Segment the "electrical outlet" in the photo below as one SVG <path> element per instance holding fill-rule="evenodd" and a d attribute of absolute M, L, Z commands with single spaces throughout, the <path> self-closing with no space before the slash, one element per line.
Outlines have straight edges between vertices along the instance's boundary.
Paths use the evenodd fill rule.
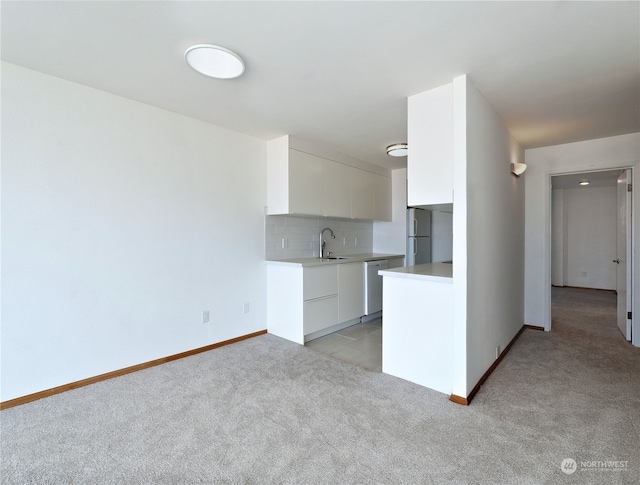
<path fill-rule="evenodd" d="M 286 238 L 282 238 L 281 241 L 281 248 L 283 249 L 287 249 L 288 247 L 288 239 Z"/>
<path fill-rule="evenodd" d="M 204 323 L 208 323 L 210 320 L 210 314 L 209 310 L 203 310 L 201 316 L 201 322 Z"/>
<path fill-rule="evenodd" d="M 498 359 L 500 355 L 500 346 L 498 346 L 500 345 L 496 346 L 496 359 Z"/>
<path fill-rule="evenodd" d="M 250 313 L 250 305 L 249 303 L 245 303 L 243 306 L 243 313 L 246 314 Z"/>
<path fill-rule="evenodd" d="M 354 239 L 354 246 L 358 246 L 358 240 L 357 235 Z"/>
<path fill-rule="evenodd" d="M 346 237 L 343 237 L 343 246 L 346 246 Z"/>

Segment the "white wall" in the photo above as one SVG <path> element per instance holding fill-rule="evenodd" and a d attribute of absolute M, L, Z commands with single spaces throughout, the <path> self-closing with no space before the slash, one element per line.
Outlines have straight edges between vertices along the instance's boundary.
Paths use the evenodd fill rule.
<path fill-rule="evenodd" d="M 551 221 L 551 196 L 550 179 L 551 175 L 630 167 L 638 167 L 640 160 L 640 133 L 630 134 L 554 146 L 526 150 L 525 157 L 528 168 L 523 177 L 526 183 L 525 202 L 526 221 L 525 230 L 525 324 L 544 327 L 547 331 L 551 329 L 550 310 L 550 294 L 551 280 L 550 275 L 551 239 L 550 235 Z M 634 223 L 636 228 L 640 228 L 640 197 L 634 197 Z M 639 301 L 640 296 L 639 285 L 635 284 L 634 301 Z M 635 276 L 639 275 L 640 265 L 636 256 L 634 266 Z M 634 319 L 634 335 L 639 338 L 640 327 Z M 636 188 L 640 170 L 633 171 L 634 182 Z M 634 236 L 634 245 L 638 247 L 638 230 Z M 634 341 L 634 345 L 640 345 L 640 341 Z"/>
<path fill-rule="evenodd" d="M 510 162 L 523 160 L 523 152 L 488 102 L 467 79 L 466 193 L 467 255 L 467 390 L 467 395 L 496 359 L 496 346 L 502 351 L 524 325 L 524 266 L 522 258 L 522 249 L 524 245 L 524 180 L 513 176 L 510 172 Z M 459 206 L 454 198 L 454 220 L 458 215 Z M 458 263 L 458 258 L 454 251 L 454 271 Z M 454 231 L 454 245 L 458 235 Z"/>
<path fill-rule="evenodd" d="M 587 187 L 553 190 L 553 204 L 560 203 L 563 213 L 559 223 L 556 219 L 559 215 L 556 206 L 552 207 L 552 285 L 554 275 L 561 271 L 564 285 L 578 287 L 616 290 L 616 265 L 611 261 L 616 258 L 617 249 L 616 245 L 617 189 L 614 185 L 609 187 Z M 562 243 L 557 242 L 558 237 Z M 561 196 L 555 193 L 561 192 Z"/>
<path fill-rule="evenodd" d="M 266 201 L 266 143 L 232 131 L 9 64 L 2 63 L 2 294 L 1 327 L 2 401 L 264 329 L 266 325 L 266 276 L 264 264 L 264 208 Z M 211 310 L 211 324 L 200 324 L 201 310 Z M 243 315 L 242 304 L 250 302 L 250 313 Z"/>
<path fill-rule="evenodd" d="M 407 229 L 406 225 L 407 203 L 407 169 L 392 170 L 392 221 L 388 222 L 382 221 L 374 221 L 373 226 L 373 252 L 379 253 L 396 254 L 406 254 Z"/>
<path fill-rule="evenodd" d="M 440 210 L 432 210 L 432 217 L 431 239 L 432 245 L 432 262 L 442 262 L 451 261 L 453 257 L 453 213 L 448 211 Z"/>
<path fill-rule="evenodd" d="M 468 233 L 467 212 L 468 194 L 467 185 L 467 104 L 468 80 L 466 75 L 455 77 L 452 84 L 453 96 L 453 204 L 454 209 L 452 221 L 453 231 L 453 245 L 452 252 L 454 264 L 452 265 L 454 306 L 453 310 L 452 347 L 453 364 L 452 379 L 452 394 L 462 397 L 468 396 L 467 373 L 467 299 Z"/>

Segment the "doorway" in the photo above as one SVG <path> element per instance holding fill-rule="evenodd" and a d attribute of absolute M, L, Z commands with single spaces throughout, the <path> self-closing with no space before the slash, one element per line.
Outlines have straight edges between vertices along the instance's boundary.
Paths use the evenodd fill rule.
<path fill-rule="evenodd" d="M 632 322 L 632 232 L 632 194 L 630 190 L 631 168 L 588 172 L 581 172 L 551 176 L 551 253 L 550 284 L 555 287 L 583 288 L 609 291 L 616 295 L 618 327 L 625 340 L 631 340 Z"/>

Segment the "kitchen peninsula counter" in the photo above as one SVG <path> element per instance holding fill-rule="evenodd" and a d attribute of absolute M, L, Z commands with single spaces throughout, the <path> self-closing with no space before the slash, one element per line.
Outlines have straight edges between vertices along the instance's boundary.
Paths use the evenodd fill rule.
<path fill-rule="evenodd" d="M 453 364 L 453 320 L 454 314 L 452 264 L 444 263 L 431 263 L 384 270 L 379 272 L 383 277 L 383 353 L 382 372 L 390 374 L 449 395 L 452 393 Z"/>
<path fill-rule="evenodd" d="M 427 263 L 418 265 L 401 267 L 385 270 L 381 270 L 379 273 L 384 276 L 415 279 L 422 279 L 438 281 L 439 280 L 452 278 L 452 264 L 448 263 Z"/>

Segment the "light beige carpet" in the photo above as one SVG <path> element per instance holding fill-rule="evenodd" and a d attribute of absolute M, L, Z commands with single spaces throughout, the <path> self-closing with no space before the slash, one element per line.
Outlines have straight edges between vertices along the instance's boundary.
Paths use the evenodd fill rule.
<path fill-rule="evenodd" d="M 1 484 L 136 484 L 301 483 L 305 484 L 382 483 L 472 483 L 501 484 L 640 483 L 640 351 L 621 339 L 608 312 L 590 302 L 588 293 L 580 299 L 583 310 L 567 309 L 572 295 L 560 297 L 551 334 L 526 329 L 468 408 L 449 402 L 446 396 L 390 376 L 360 368 L 278 338 L 267 335 L 0 412 Z M 600 461 L 626 462 L 625 468 L 607 469 L 590 465 Z M 564 459 L 575 459 L 576 470 L 570 475 L 559 468 Z"/>

